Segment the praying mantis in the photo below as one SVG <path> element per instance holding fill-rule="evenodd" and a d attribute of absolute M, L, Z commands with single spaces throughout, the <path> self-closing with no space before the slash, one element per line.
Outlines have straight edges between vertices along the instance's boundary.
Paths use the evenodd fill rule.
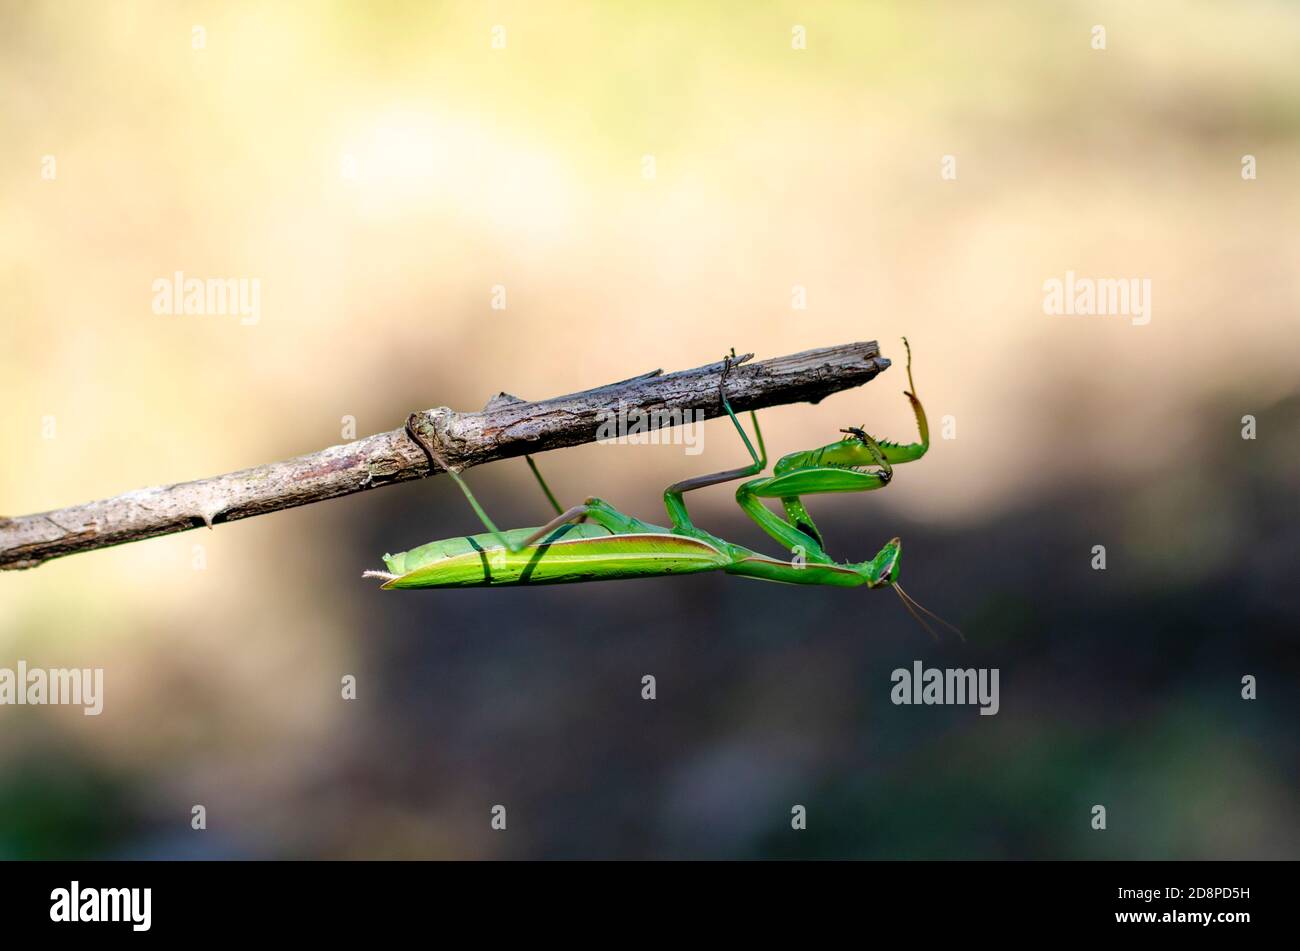
<path fill-rule="evenodd" d="M 908 397 L 916 419 L 920 441 L 902 444 L 873 438 L 860 426 L 841 430 L 846 437 L 813 450 L 785 454 L 775 465 L 771 476 L 755 478 L 767 468 L 767 452 L 756 413 L 750 412 L 754 433 L 753 443 L 729 403 L 726 380 L 735 363 L 734 352 L 723 360 L 718 396 L 752 461 L 749 465 L 680 481 L 665 489 L 664 500 L 671 528 L 644 522 L 595 497 L 563 511 L 531 457 L 526 461 L 557 515 L 543 526 L 501 531 L 489 517 L 457 469 L 448 465 L 416 426 L 418 413 L 407 419 L 406 431 L 431 461 L 450 475 L 487 531 L 480 534 L 440 540 L 403 552 L 383 556 L 387 571 L 366 571 L 363 576 L 383 579 L 382 589 L 397 589 L 535 585 L 668 576 L 713 571 L 772 582 L 843 587 L 893 588 L 909 611 L 932 634 L 919 611 L 952 628 L 908 596 L 898 584 L 901 540 L 893 537 L 872 559 L 859 563 L 837 563 L 825 550 L 822 536 L 802 502 L 805 495 L 873 491 L 891 483 L 894 466 L 923 458 L 929 447 L 929 426 L 912 377 L 910 344 L 903 338 L 907 353 Z M 694 524 L 683 499 L 688 491 L 748 478 L 736 491 L 737 504 L 760 528 L 791 553 L 790 561 L 773 558 L 718 537 Z M 771 499 L 780 500 L 785 517 L 780 517 L 763 503 Z"/>

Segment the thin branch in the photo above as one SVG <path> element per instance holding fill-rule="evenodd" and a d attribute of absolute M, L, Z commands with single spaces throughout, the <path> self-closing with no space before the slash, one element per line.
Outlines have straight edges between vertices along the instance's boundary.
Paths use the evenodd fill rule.
<path fill-rule="evenodd" d="M 401 427 L 295 458 L 200 480 L 133 491 L 111 498 L 48 512 L 0 520 L 0 569 L 30 568 L 57 557 L 282 510 L 433 474 L 425 455 Z M 457 413 L 443 406 L 423 412 L 420 428 L 451 466 L 461 469 L 500 459 L 591 442 L 614 415 L 694 410 L 709 418 L 722 414 L 717 385 L 722 362 L 666 375 L 657 371 L 583 392 L 532 403 L 500 393 L 479 413 Z M 727 395 L 737 411 L 803 401 L 815 403 L 830 394 L 866 383 L 890 365 L 873 341 L 820 349 L 737 366 L 727 380 Z"/>

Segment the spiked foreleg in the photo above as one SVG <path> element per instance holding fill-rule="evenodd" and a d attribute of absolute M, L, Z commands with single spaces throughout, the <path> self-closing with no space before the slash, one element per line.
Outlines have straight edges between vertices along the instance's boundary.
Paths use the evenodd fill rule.
<path fill-rule="evenodd" d="M 782 519 L 766 507 L 760 497 L 774 479 L 757 479 L 743 484 L 736 490 L 736 500 L 744 512 L 773 539 L 796 555 L 801 555 L 809 561 L 829 564 L 834 562 L 825 554 L 819 539 Z"/>
<path fill-rule="evenodd" d="M 805 507 L 801 498 L 797 496 L 788 496 L 780 498 L 788 520 L 794 527 L 815 539 L 819 546 L 824 549 L 825 543 L 815 523 Z"/>

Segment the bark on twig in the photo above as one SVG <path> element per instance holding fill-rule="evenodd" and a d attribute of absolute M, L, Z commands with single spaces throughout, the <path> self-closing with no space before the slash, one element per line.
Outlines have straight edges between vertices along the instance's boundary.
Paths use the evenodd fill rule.
<path fill-rule="evenodd" d="M 401 427 L 288 460 L 200 480 L 137 490 L 107 499 L 38 514 L 0 519 L 0 569 L 31 568 L 53 558 L 271 512 L 433 474 L 424 454 Z M 452 467 L 465 468 L 496 460 L 594 441 L 602 423 L 613 414 L 695 409 L 710 418 L 722 414 L 717 388 L 722 364 L 718 363 L 666 375 L 659 371 L 583 392 L 531 403 L 501 393 L 480 412 L 458 413 L 443 406 L 423 412 L 421 428 Z M 873 341 L 820 349 L 737 366 L 727 380 L 727 395 L 737 412 L 802 401 L 815 403 L 830 394 L 866 383 L 889 366 Z"/>

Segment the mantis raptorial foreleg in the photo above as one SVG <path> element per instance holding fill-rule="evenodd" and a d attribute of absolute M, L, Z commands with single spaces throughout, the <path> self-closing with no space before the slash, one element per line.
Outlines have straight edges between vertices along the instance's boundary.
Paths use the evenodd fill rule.
<path fill-rule="evenodd" d="M 802 554 L 809 560 L 817 562 L 832 560 L 824 553 L 819 536 L 808 533 L 782 519 L 766 507 L 754 492 L 755 487 L 770 481 L 769 479 L 758 479 L 744 484 L 737 489 L 736 499 L 743 511 L 771 537 L 794 554 Z"/>
<path fill-rule="evenodd" d="M 457 469 L 448 463 L 425 436 L 419 431 L 418 424 L 421 418 L 419 413 L 413 413 L 408 417 L 405 428 L 407 435 L 422 449 L 429 461 L 431 467 L 436 466 L 444 470 L 460 489 L 473 509 L 484 525 L 497 539 L 503 546 L 512 550 L 518 550 L 509 544 L 505 536 L 486 513 Z"/>
<path fill-rule="evenodd" d="M 834 461 L 838 456 L 827 453 L 826 464 L 818 465 L 808 453 L 785 457 L 776 467 L 776 475 L 746 482 L 736 490 L 737 503 L 767 534 L 784 546 L 814 561 L 827 559 L 821 534 L 804 506 L 801 496 L 809 494 L 870 491 L 887 485 L 892 477 L 892 468 L 884 458 L 876 441 L 859 429 L 850 429 L 853 439 L 844 441 L 848 452 L 867 452 L 867 463 L 879 466 L 880 471 L 867 471 Z M 789 520 L 782 519 L 765 507 L 762 499 L 780 499 Z"/>
<path fill-rule="evenodd" d="M 780 498 L 789 524 L 813 538 L 823 549 L 825 543 L 815 523 L 805 507 L 802 497 L 797 494 L 780 494 L 789 490 L 788 483 L 783 485 L 774 479 L 765 483 L 755 484 L 752 493 L 760 498 Z M 875 439 L 858 427 L 840 430 L 853 435 L 864 443 L 873 463 L 881 468 L 880 474 L 870 474 L 871 478 L 864 480 L 860 489 L 839 489 L 835 491 L 864 491 L 885 486 L 892 477 L 892 468 Z M 773 485 L 781 486 L 773 490 Z"/>
<path fill-rule="evenodd" d="M 907 351 L 908 397 L 915 415 L 920 436 L 920 442 L 904 444 L 876 440 L 861 427 L 850 427 L 840 431 L 850 438 L 807 452 L 792 453 L 778 461 L 770 478 L 757 479 L 743 484 L 737 491 L 737 503 L 765 532 L 786 547 L 803 551 L 811 561 L 824 556 L 822 538 L 803 502 L 802 495 L 869 491 L 886 486 L 893 479 L 893 466 L 921 458 L 929 448 L 929 429 L 924 409 L 916 395 L 912 377 L 910 345 L 903 338 Z M 764 506 L 761 499 L 780 499 L 788 519 L 781 519 Z"/>
<path fill-rule="evenodd" d="M 719 394 L 722 405 L 741 438 L 752 460 L 751 465 L 686 479 L 669 486 L 664 493 L 665 506 L 673 524 L 674 529 L 686 533 L 698 531 L 692 522 L 683 500 L 683 494 L 686 492 L 751 476 L 761 472 L 766 466 L 766 450 L 756 413 L 750 413 L 758 446 L 757 452 L 731 407 L 725 391 L 726 380 L 735 359 L 734 348 L 728 357 L 724 357 L 723 369 L 719 384 Z"/>

